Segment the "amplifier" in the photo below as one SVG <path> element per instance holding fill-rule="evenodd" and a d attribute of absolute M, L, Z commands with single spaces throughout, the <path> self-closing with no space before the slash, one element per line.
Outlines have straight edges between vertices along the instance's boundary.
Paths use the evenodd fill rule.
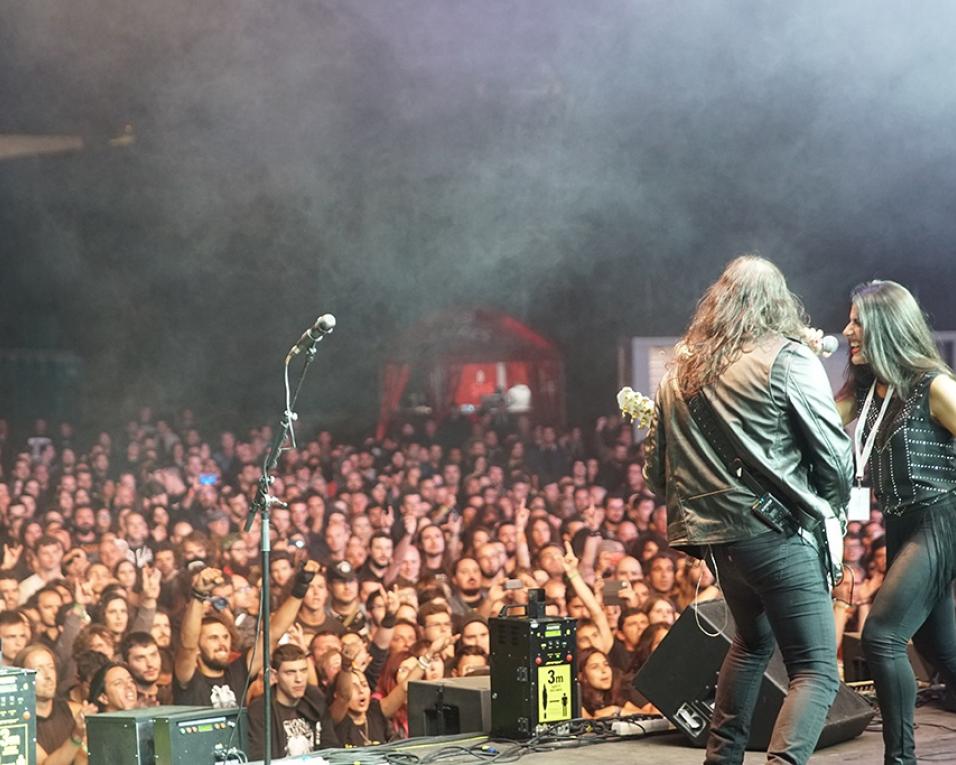
<path fill-rule="evenodd" d="M 491 725 L 491 685 L 489 675 L 481 675 L 430 681 L 410 681 L 408 689 L 408 719 L 410 736 L 439 736 L 472 732 L 490 733 Z"/>
<path fill-rule="evenodd" d="M 236 757 L 227 757 L 227 749 L 244 751 L 246 747 L 245 710 L 181 706 L 162 706 L 94 715 L 87 718 L 90 765 L 211 765 Z"/>
<path fill-rule="evenodd" d="M 155 717 L 154 728 L 156 765 L 210 765 L 228 760 L 235 761 L 237 752 L 241 752 L 244 761 L 247 744 L 246 710 L 236 708 L 226 709 L 202 708 L 196 711 L 171 711 Z"/>
<path fill-rule="evenodd" d="M 578 686 L 576 680 L 576 623 L 574 619 L 543 616 L 544 603 L 543 590 L 528 590 L 529 600 L 526 614 L 521 617 L 501 616 L 489 620 L 492 712 L 492 738 L 527 739 L 548 726 L 567 722 L 579 715 Z"/>
<path fill-rule="evenodd" d="M 0 668 L 0 762 L 18 763 L 16 765 L 36 765 L 36 714 L 35 671 L 5 666 Z"/>

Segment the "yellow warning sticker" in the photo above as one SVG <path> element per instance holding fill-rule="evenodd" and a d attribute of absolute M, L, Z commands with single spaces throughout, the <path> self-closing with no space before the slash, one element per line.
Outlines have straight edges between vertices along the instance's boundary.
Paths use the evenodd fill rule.
<path fill-rule="evenodd" d="M 571 719 L 571 668 L 570 664 L 538 666 L 538 723 L 550 723 L 559 722 Z"/>

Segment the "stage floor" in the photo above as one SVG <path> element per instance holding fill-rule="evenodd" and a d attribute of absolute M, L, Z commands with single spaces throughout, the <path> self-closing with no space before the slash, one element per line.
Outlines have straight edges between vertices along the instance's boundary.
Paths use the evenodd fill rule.
<path fill-rule="evenodd" d="M 483 753 L 489 763 L 495 761 L 495 754 L 504 754 L 503 761 L 532 765 L 697 765 L 703 762 L 703 750 L 690 747 L 681 733 L 672 730 L 611 742 L 523 754 L 518 760 L 508 756 L 514 753 L 507 744 L 499 745 L 502 751 L 496 752 L 496 744 L 483 736 L 463 735 L 438 738 L 409 739 L 386 747 L 344 750 L 321 750 L 311 755 L 274 761 L 279 765 L 384 765 L 390 762 L 423 762 L 445 765 L 477 765 L 484 757 L 453 750 L 459 747 L 493 747 Z M 956 763 L 956 714 L 928 705 L 916 709 L 917 754 L 921 763 Z M 874 723 L 859 737 L 819 751 L 810 758 L 810 765 L 879 765 L 882 761 L 882 740 L 878 723 Z M 766 760 L 763 752 L 747 752 L 743 765 L 761 765 Z M 407 760 L 386 759 L 387 753 L 397 753 L 411 756 Z"/>
<path fill-rule="evenodd" d="M 652 763 L 656 765 L 696 765 L 703 762 L 703 751 L 686 746 L 684 736 L 676 732 L 664 732 L 618 742 L 602 744 L 552 753 L 533 753 L 522 757 L 519 762 L 528 765 L 542 765 L 558 763 L 562 765 L 596 765 L 634 765 L 638 763 Z M 922 762 L 956 763 L 956 714 L 925 705 L 916 711 L 917 728 L 916 733 L 918 758 Z M 838 763 L 876 765 L 882 762 L 882 741 L 878 723 L 874 724 L 858 738 L 818 751 L 809 762 L 821 765 Z M 766 760 L 761 752 L 747 752 L 744 765 L 758 765 Z"/>

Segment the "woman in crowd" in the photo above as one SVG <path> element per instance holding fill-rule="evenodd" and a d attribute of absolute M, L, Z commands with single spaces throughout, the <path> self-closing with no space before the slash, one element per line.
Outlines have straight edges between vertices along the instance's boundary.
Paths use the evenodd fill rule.
<path fill-rule="evenodd" d="M 119 561 L 113 568 L 113 578 L 124 587 L 131 597 L 135 596 L 135 588 L 138 583 L 138 570 L 135 564 L 131 560 L 124 558 Z M 132 600 L 130 604 L 134 604 Z"/>
<path fill-rule="evenodd" d="M 413 680 L 430 679 L 440 679 L 441 675 L 437 677 L 438 665 L 444 666 L 440 658 L 432 659 L 444 648 L 444 643 L 430 645 L 433 651 L 427 655 L 417 656 L 410 651 L 401 651 L 390 655 L 383 670 L 372 698 L 380 703 L 382 712 L 389 721 L 392 734 L 396 738 L 407 738 L 409 734 L 408 709 L 408 683 Z"/>
<path fill-rule="evenodd" d="M 579 661 L 578 679 L 580 686 L 580 698 L 583 718 L 596 718 L 635 714 L 641 711 L 640 705 L 636 703 L 631 687 L 623 682 L 623 674 L 612 667 L 608 660 L 607 654 L 595 648 L 589 648 L 582 651 Z"/>
<path fill-rule="evenodd" d="M 677 611 L 672 601 L 662 596 L 652 595 L 643 604 L 641 608 L 646 615 L 650 624 L 665 623 L 663 624 L 671 625 L 676 621 Z"/>
<path fill-rule="evenodd" d="M 956 573 L 956 386 L 952 371 L 942 361 L 923 313 L 910 292 L 895 282 L 873 281 L 856 288 L 852 294 L 849 322 L 844 331 L 851 349 L 846 384 L 837 399 L 844 422 L 858 420 L 856 432 L 857 476 L 866 463 L 885 522 L 889 567 L 864 626 L 863 647 L 872 673 L 883 718 L 884 763 L 916 763 L 913 729 L 916 684 L 907 656 L 907 643 L 911 637 L 922 655 L 932 662 L 950 687 L 956 687 L 956 609 L 951 588 Z"/>
<path fill-rule="evenodd" d="M 407 696 L 407 685 L 410 680 L 422 679 L 425 669 L 416 657 L 410 651 L 401 651 L 389 655 L 372 698 L 379 701 L 383 706 L 388 705 L 391 711 L 390 715 L 384 712 L 389 719 L 393 731 L 398 738 L 408 737 Z"/>
<path fill-rule="evenodd" d="M 640 670 L 660 644 L 672 626 L 666 622 L 658 622 L 649 625 L 641 634 L 635 648 L 632 661 L 627 671 L 628 676 L 633 677 Z"/>

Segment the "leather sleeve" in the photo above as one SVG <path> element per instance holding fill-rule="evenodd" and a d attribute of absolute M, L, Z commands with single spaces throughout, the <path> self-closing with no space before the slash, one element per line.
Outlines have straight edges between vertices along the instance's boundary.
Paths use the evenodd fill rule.
<path fill-rule="evenodd" d="M 779 360 L 783 362 L 784 388 L 788 408 L 794 429 L 800 436 L 804 446 L 804 458 L 810 469 L 810 480 L 816 493 L 843 519 L 849 499 L 853 476 L 853 461 L 850 440 L 843 428 L 841 419 L 837 411 L 829 381 L 821 363 L 810 350 L 799 344 L 793 343 L 780 354 Z"/>

